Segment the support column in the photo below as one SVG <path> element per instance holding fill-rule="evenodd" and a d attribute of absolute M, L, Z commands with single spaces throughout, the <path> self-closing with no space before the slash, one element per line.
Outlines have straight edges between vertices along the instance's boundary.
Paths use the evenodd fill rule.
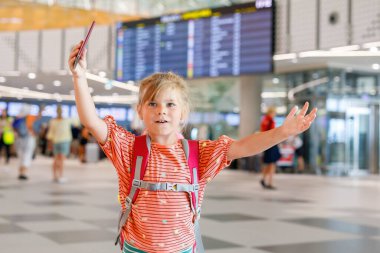
<path fill-rule="evenodd" d="M 262 80 L 262 76 L 244 76 L 240 78 L 240 119 L 239 134 L 239 138 L 245 137 L 259 130 L 260 128 L 261 106 Z"/>
<path fill-rule="evenodd" d="M 372 174 L 379 174 L 379 120 L 379 115 L 380 111 L 379 104 L 374 104 L 370 105 L 370 115 L 369 140 L 369 151 L 370 149 L 369 156 L 369 172 Z"/>
<path fill-rule="evenodd" d="M 260 130 L 261 104 L 262 82 L 262 76 L 244 76 L 240 78 L 240 113 L 239 138 L 243 138 Z M 256 172 L 260 170 L 260 162 L 257 156 L 250 157 L 244 158 L 238 160 L 238 165 L 239 169 L 251 171 L 256 171 Z"/>

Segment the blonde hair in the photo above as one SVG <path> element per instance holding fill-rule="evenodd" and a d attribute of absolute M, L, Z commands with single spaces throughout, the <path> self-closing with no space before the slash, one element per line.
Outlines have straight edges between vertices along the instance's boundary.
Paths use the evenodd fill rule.
<path fill-rule="evenodd" d="M 159 72 L 151 75 L 142 80 L 140 84 L 140 88 L 137 107 L 138 112 L 140 112 L 143 105 L 148 101 L 154 100 L 158 95 L 159 93 L 168 89 L 174 89 L 178 91 L 181 96 L 180 102 L 182 106 L 182 114 L 183 118 L 187 118 L 190 111 L 190 106 L 189 93 L 187 85 L 184 79 L 178 75 L 172 72 L 167 72 L 165 73 Z"/>

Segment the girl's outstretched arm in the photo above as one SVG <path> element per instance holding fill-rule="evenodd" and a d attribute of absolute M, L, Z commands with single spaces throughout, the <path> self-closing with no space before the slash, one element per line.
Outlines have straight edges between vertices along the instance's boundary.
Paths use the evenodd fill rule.
<path fill-rule="evenodd" d="M 75 69 L 73 67 L 76 56 L 83 41 L 82 41 L 74 47 L 70 54 L 69 61 L 68 61 L 70 69 L 73 75 L 74 88 L 75 94 L 75 99 L 79 117 L 81 123 L 89 129 L 98 142 L 104 144 L 106 140 L 107 136 L 107 125 L 103 120 L 99 118 L 96 111 L 95 106 L 89 91 L 87 80 L 85 75 L 87 66 L 86 57 L 87 50 L 85 48 L 80 60 Z"/>
<path fill-rule="evenodd" d="M 296 135 L 307 130 L 315 119 L 317 111 L 317 108 L 315 108 L 308 114 L 306 114 L 309 106 L 309 102 L 306 102 L 303 107 L 301 111 L 297 114 L 298 109 L 295 105 L 286 118 L 282 126 L 273 129 L 268 131 L 256 133 L 234 142 L 231 145 L 227 155 L 229 160 L 231 160 L 254 155 L 260 153 L 269 148 L 287 139 L 291 136 Z"/>

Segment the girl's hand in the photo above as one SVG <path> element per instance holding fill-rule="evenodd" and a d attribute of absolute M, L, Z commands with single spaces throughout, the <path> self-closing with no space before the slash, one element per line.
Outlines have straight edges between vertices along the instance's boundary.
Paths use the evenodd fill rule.
<path fill-rule="evenodd" d="M 294 106 L 286 118 L 282 126 L 281 127 L 286 135 L 286 136 L 290 137 L 291 136 L 296 135 L 305 131 L 308 129 L 316 117 L 317 109 L 318 108 L 314 108 L 310 113 L 306 115 L 309 106 L 309 102 L 306 102 L 300 112 L 297 114 L 298 110 L 298 106 Z"/>
<path fill-rule="evenodd" d="M 79 51 L 80 46 L 82 45 L 83 41 L 81 41 L 81 42 L 76 45 L 75 45 L 70 54 L 68 63 L 69 65 L 70 70 L 75 77 L 84 77 L 86 72 L 87 65 L 86 58 L 87 50 L 85 47 L 84 49 L 81 57 L 75 69 L 74 68 L 74 62 L 77 55 Z"/>

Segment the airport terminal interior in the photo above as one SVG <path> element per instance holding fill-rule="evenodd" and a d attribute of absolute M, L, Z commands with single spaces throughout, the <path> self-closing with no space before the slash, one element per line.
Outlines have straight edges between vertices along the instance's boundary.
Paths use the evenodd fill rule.
<path fill-rule="evenodd" d="M 75 100 L 73 77 L 67 62 L 72 48 L 88 35 L 86 80 L 99 117 L 113 116 L 118 125 L 137 135 L 144 133 L 144 125 L 136 112 L 140 80 L 156 72 L 173 72 L 183 77 L 189 87 L 191 111 L 182 134 L 186 139 L 215 140 L 224 134 L 236 140 L 268 129 L 262 125 L 269 117 L 274 127 L 280 127 L 293 107 L 301 108 L 306 102 L 318 110 L 316 119 L 307 131 L 287 139 L 277 145 L 276 160 L 267 162 L 268 151 L 233 161 L 207 184 L 201 215 L 200 224 L 205 251 L 212 253 L 333 253 L 380 252 L 380 0 L 158 0 L 0 0 L 0 178 L 0 253 L 37 252 L 65 252 L 82 253 L 121 252 L 120 247 L 114 245 L 120 208 L 118 177 L 114 167 L 88 129 L 80 121 Z M 71 131 L 52 137 L 56 118 L 65 120 Z M 273 182 L 263 180 L 262 174 L 268 164 L 274 165 Z M 66 136 L 65 145 L 55 145 L 54 139 Z M 169 252 L 158 242 L 156 252 Z M 64 156 L 54 156 L 60 149 Z M 63 160 L 63 174 L 58 171 Z"/>

